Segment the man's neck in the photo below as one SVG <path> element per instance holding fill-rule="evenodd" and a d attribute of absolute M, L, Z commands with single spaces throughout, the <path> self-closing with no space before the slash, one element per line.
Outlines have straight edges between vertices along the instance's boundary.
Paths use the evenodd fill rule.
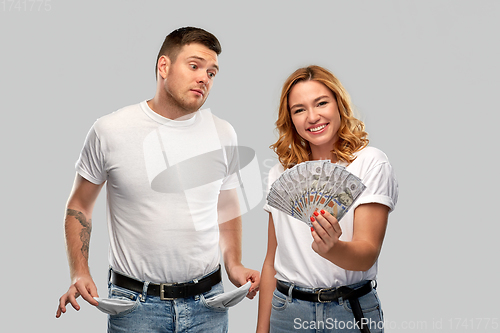
<path fill-rule="evenodd" d="M 147 101 L 147 103 L 151 110 L 160 115 L 166 118 L 173 120 L 183 120 L 192 118 L 196 111 L 189 111 L 179 107 L 180 106 L 169 105 L 172 104 L 164 101 L 161 101 L 159 97 L 156 95 L 151 100 Z"/>

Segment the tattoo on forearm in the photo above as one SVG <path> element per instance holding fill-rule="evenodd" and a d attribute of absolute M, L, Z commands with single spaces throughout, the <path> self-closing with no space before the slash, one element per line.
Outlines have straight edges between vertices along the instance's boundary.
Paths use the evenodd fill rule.
<path fill-rule="evenodd" d="M 81 251 L 84 257 L 88 260 L 89 254 L 89 247 L 91 231 L 92 228 L 91 223 L 91 219 L 87 220 L 85 216 L 82 212 L 71 209 L 67 209 L 67 215 L 75 217 L 83 227 L 80 233 L 80 239 L 82 243 Z"/>

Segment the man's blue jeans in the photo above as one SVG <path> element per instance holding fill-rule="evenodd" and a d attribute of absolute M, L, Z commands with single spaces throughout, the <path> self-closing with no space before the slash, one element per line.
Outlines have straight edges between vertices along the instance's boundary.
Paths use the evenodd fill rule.
<path fill-rule="evenodd" d="M 210 298 L 223 292 L 223 288 L 222 281 L 207 292 L 193 297 L 170 300 L 161 300 L 160 297 L 148 296 L 145 292 L 141 293 L 137 293 L 114 285 L 109 282 L 109 298 L 132 300 L 136 303 L 133 308 L 117 315 L 109 315 L 108 320 L 108 333 L 127 332 L 138 332 L 142 333 L 159 332 L 163 333 L 178 332 L 227 332 L 228 328 L 228 308 L 213 308 L 208 306 L 205 300 Z"/>
<path fill-rule="evenodd" d="M 312 332 L 316 333 L 321 332 L 329 332 L 360 333 L 359 324 L 357 326 L 349 301 L 345 300 L 324 303 L 314 302 L 310 302 L 291 298 L 291 291 L 288 296 L 275 289 L 272 301 L 270 333 L 286 333 L 295 332 L 299 333 Z M 363 296 L 358 299 L 364 315 L 364 319 L 371 333 L 383 333 L 383 316 L 379 300 L 375 288 L 371 292 Z M 363 283 L 351 285 L 350 287 L 356 288 Z M 306 291 L 311 291 L 313 289 L 297 288 Z"/>

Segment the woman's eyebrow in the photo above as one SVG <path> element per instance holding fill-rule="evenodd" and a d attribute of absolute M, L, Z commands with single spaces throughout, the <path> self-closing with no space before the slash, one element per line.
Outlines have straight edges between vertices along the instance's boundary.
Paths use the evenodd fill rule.
<path fill-rule="evenodd" d="M 330 96 L 324 95 L 319 97 L 318 96 L 315 100 L 314 98 L 314 102 L 318 102 L 320 100 L 324 98 L 328 98 Z"/>
<path fill-rule="evenodd" d="M 323 95 L 314 99 L 314 103 L 316 103 L 322 99 L 325 98 L 329 98 L 329 96 L 325 95 Z M 290 105 L 290 109 L 294 108 L 295 107 L 303 107 L 304 105 L 300 103 L 296 103 L 298 104 L 295 104 L 291 106 Z"/>

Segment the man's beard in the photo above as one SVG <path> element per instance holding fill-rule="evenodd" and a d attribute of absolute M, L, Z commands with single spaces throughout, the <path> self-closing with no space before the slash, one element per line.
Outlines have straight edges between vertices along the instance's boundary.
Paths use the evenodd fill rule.
<path fill-rule="evenodd" d="M 168 95 L 171 103 L 175 106 L 177 110 L 181 111 L 184 114 L 179 117 L 182 117 L 191 114 L 199 110 L 204 103 L 206 99 L 204 99 L 199 103 L 188 103 L 183 100 L 182 97 L 177 97 L 167 92 Z"/>

